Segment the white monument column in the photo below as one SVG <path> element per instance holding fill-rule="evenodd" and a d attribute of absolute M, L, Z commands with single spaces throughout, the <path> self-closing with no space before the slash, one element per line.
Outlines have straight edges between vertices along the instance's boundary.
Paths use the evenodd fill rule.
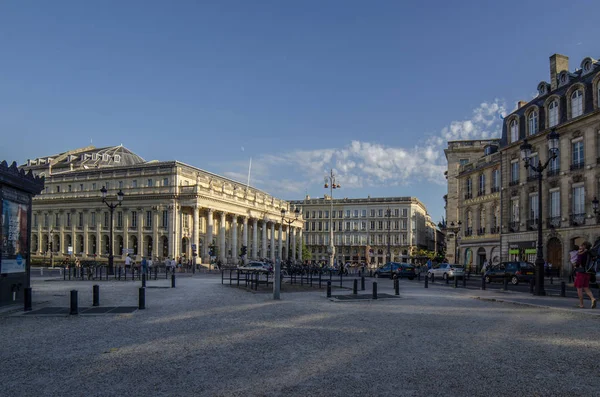
<path fill-rule="evenodd" d="M 264 219 L 262 222 L 262 234 L 261 245 L 262 247 L 260 255 L 263 259 L 267 259 L 267 223 Z"/>
<path fill-rule="evenodd" d="M 226 262 L 226 258 L 225 245 L 226 241 L 225 237 L 226 229 L 226 216 L 225 212 L 221 212 L 220 215 L 220 219 L 219 242 L 219 257 L 224 265 Z"/>
<path fill-rule="evenodd" d="M 303 260 L 302 255 L 303 237 L 303 230 L 304 229 L 300 228 L 298 230 L 298 240 L 299 238 L 298 245 L 298 253 L 297 251 L 298 258 L 301 262 Z"/>
<path fill-rule="evenodd" d="M 100 256 L 100 255 L 104 254 L 102 245 L 101 232 L 101 224 L 99 223 L 97 223 L 96 238 L 96 253 L 99 258 Z"/>
<path fill-rule="evenodd" d="M 238 230 L 237 225 L 238 218 L 236 214 L 232 215 L 232 228 L 231 232 L 232 236 L 232 246 L 231 244 L 232 250 L 231 248 L 232 254 L 232 260 L 234 264 L 237 264 L 238 262 L 239 251 L 237 245 Z"/>
<path fill-rule="evenodd" d="M 136 260 L 140 262 L 143 256 L 147 256 L 146 253 L 145 244 L 143 238 L 144 237 L 143 232 L 145 216 L 146 216 L 144 209 L 139 209 L 138 213 L 139 212 L 137 220 L 138 225 L 138 252 Z"/>
<path fill-rule="evenodd" d="M 77 243 L 76 228 L 76 212 L 71 212 L 72 219 L 71 220 L 71 245 L 73 249 L 73 255 L 74 255 L 79 252 L 78 251 Z M 39 246 L 41 247 L 42 243 L 41 235 L 40 234 L 39 242 Z"/>
<path fill-rule="evenodd" d="M 192 208 L 193 212 L 193 223 L 192 238 L 192 242 L 196 247 L 196 253 L 198 253 L 199 241 L 199 210 L 197 206 L 193 206 Z M 193 250 L 192 253 L 193 255 Z"/>
<path fill-rule="evenodd" d="M 271 248 L 270 253 L 270 257 L 271 261 L 275 262 L 275 225 L 273 221 L 271 221 L 270 240 L 270 246 Z"/>
<path fill-rule="evenodd" d="M 152 241 L 153 244 L 152 249 L 152 254 L 153 260 L 160 260 L 161 253 L 159 253 L 159 216 L 159 212 L 158 207 L 154 207 L 153 213 L 152 236 L 153 234 Z"/>
<path fill-rule="evenodd" d="M 204 245 L 204 255 L 206 263 L 210 263 L 209 248 L 213 241 L 213 209 L 209 208 L 207 210 L 207 233 L 206 242 Z"/>
<path fill-rule="evenodd" d="M 254 260 L 258 260 L 259 258 L 257 250 L 258 244 L 257 245 L 258 232 L 257 227 L 258 229 L 258 219 L 254 218 L 253 220 L 252 235 L 252 257 Z"/>
<path fill-rule="evenodd" d="M 84 222 L 83 226 L 84 232 L 84 245 L 83 256 L 86 258 L 89 252 L 89 237 L 88 216 L 89 214 L 86 209 L 84 212 Z"/>
<path fill-rule="evenodd" d="M 295 261 L 297 260 L 297 246 L 296 242 L 297 238 L 297 228 L 293 227 L 292 226 L 290 234 L 292 241 L 292 260 Z"/>
<path fill-rule="evenodd" d="M 243 259 L 245 265 L 246 262 L 247 264 L 247 258 L 249 257 L 248 253 L 249 249 L 248 244 L 248 217 L 244 216 L 243 219 L 242 243 L 246 248 L 246 254 Z"/>
<path fill-rule="evenodd" d="M 278 250 L 277 248 L 278 254 L 278 258 L 281 260 L 279 261 L 283 261 L 282 255 L 283 241 L 283 224 L 280 224 L 278 230 Z"/>

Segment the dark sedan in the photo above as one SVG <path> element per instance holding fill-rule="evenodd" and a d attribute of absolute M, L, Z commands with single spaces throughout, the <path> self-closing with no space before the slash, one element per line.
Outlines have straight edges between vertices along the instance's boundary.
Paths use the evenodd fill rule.
<path fill-rule="evenodd" d="M 400 266 L 396 272 L 398 278 L 408 278 L 409 280 L 413 280 L 416 276 L 415 268 L 414 265 L 406 263 L 400 263 Z"/>
<path fill-rule="evenodd" d="M 393 273 L 396 273 L 398 269 L 399 269 L 401 264 L 399 263 L 389 262 L 382 266 L 377 269 L 374 273 L 374 277 L 378 278 L 379 277 L 391 277 Z"/>
<path fill-rule="evenodd" d="M 484 275 L 485 281 L 488 283 L 495 281 L 503 282 L 504 278 L 508 277 L 511 284 L 516 285 L 520 282 L 529 282 L 534 277 L 535 269 L 532 263 L 526 262 L 520 262 L 512 261 L 510 262 L 502 262 L 487 269 Z"/>

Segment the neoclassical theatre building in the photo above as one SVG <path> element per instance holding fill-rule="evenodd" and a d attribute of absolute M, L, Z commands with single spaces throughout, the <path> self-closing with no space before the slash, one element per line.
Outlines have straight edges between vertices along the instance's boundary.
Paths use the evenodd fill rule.
<path fill-rule="evenodd" d="M 240 247 L 247 246 L 247 259 L 301 259 L 303 220 L 294 216 L 294 208 L 287 202 L 255 188 L 177 161 L 146 161 L 123 146 L 97 148 L 90 146 L 54 155 L 27 160 L 20 168 L 46 178 L 45 190 L 33 200 L 31 252 L 37 257 L 48 255 L 51 250 L 58 259 L 73 254 L 83 258 L 107 258 L 109 252 L 110 226 L 110 209 L 102 202 L 101 187 L 108 189 L 107 201 L 116 204 L 118 191 L 124 192 L 124 200 L 113 212 L 113 253 L 117 262 L 124 260 L 123 253 L 129 252 L 136 257 L 146 256 L 161 260 L 166 257 L 192 257 L 195 252 L 202 263 L 209 263 L 209 246 L 214 244 L 216 257 L 224 263 L 239 263 Z"/>

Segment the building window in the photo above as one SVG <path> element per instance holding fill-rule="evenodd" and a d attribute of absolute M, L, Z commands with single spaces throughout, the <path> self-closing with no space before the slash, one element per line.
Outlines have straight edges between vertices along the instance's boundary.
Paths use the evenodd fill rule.
<path fill-rule="evenodd" d="M 66 216 L 66 224 L 67 222 L 66 226 L 68 227 L 71 227 L 71 213 L 67 213 Z"/>
<path fill-rule="evenodd" d="M 83 214 L 84 213 L 80 212 L 78 214 L 78 227 L 81 228 L 83 227 Z"/>
<path fill-rule="evenodd" d="M 383 217 L 384 216 L 383 213 L 383 209 L 379 209 L 378 211 L 378 215 L 379 217 Z"/>
<path fill-rule="evenodd" d="M 132 211 L 131 214 L 131 226 L 132 228 L 136 228 L 137 226 L 137 213 L 136 211 Z"/>
<path fill-rule="evenodd" d="M 584 164 L 584 149 L 583 140 L 579 140 L 572 143 L 572 169 L 579 169 L 583 168 Z"/>
<path fill-rule="evenodd" d="M 375 221 L 371 221 L 370 224 L 370 230 L 375 230 Z"/>
<path fill-rule="evenodd" d="M 469 199 L 472 198 L 472 182 L 471 178 L 467 178 L 466 180 L 466 184 L 465 189 L 466 190 L 465 199 Z"/>
<path fill-rule="evenodd" d="M 311 229 L 312 231 L 316 231 L 316 222 L 312 221 L 314 222 L 311 222 Z"/>
<path fill-rule="evenodd" d="M 312 211 L 312 218 L 315 219 L 316 217 L 316 211 Z"/>
<path fill-rule="evenodd" d="M 538 112 L 536 110 L 529 112 L 528 121 L 528 131 L 529 135 L 533 135 L 537 133 L 538 131 Z"/>
<path fill-rule="evenodd" d="M 304 217 L 304 219 L 309 219 L 310 217 L 310 211 L 307 211 L 303 213 Z"/>
<path fill-rule="evenodd" d="M 404 219 L 402 221 L 402 230 L 407 230 L 407 221 L 408 220 Z"/>
<path fill-rule="evenodd" d="M 498 169 L 496 169 L 492 171 L 492 188 L 493 192 L 497 192 L 499 191 L 500 183 L 500 170 Z"/>
<path fill-rule="evenodd" d="M 559 105 L 557 100 L 553 100 L 549 105 L 548 107 L 549 111 L 549 127 L 552 127 L 558 124 L 558 109 Z"/>
<path fill-rule="evenodd" d="M 97 213 L 93 212 L 91 214 L 91 227 L 96 227 L 96 214 Z"/>
<path fill-rule="evenodd" d="M 460 159 L 459 161 L 459 165 L 465 165 L 469 163 L 469 160 L 467 159 Z"/>
<path fill-rule="evenodd" d="M 519 181 L 519 165 L 518 160 L 511 162 L 511 185 L 514 185 L 518 183 Z"/>
<path fill-rule="evenodd" d="M 80 191 L 84 191 L 84 184 L 80 184 L 79 187 L 80 185 Z"/>
<path fill-rule="evenodd" d="M 327 210 L 323 213 L 325 214 L 325 218 L 328 219 L 329 217 L 329 211 Z"/>
<path fill-rule="evenodd" d="M 350 223 L 348 220 L 345 225 L 345 230 L 348 231 L 349 231 L 351 226 L 350 227 Z"/>
<path fill-rule="evenodd" d="M 151 228 L 152 226 L 152 211 L 146 211 L 146 226 L 147 228 Z"/>
<path fill-rule="evenodd" d="M 117 154 L 113 156 L 113 159 L 115 163 L 120 163 L 121 158 L 120 155 Z"/>
<path fill-rule="evenodd" d="M 557 191 L 551 191 L 550 194 L 550 218 L 556 218 L 560 217 L 560 191 L 556 190 Z"/>
<path fill-rule="evenodd" d="M 320 220 L 318 223 L 318 229 L 316 230 L 320 231 L 324 230 L 322 228 L 322 223 Z"/>
<path fill-rule="evenodd" d="M 408 215 L 408 209 L 404 208 L 402 211 L 402 216 L 405 217 Z"/>
<path fill-rule="evenodd" d="M 60 215 L 61 214 L 57 213 L 55 215 L 55 225 L 53 226 L 58 227 L 60 226 Z"/>
<path fill-rule="evenodd" d="M 56 187 L 56 193 L 60 193 L 60 187 L 58 184 Z"/>
<path fill-rule="evenodd" d="M 573 188 L 573 198 L 572 209 L 573 215 L 580 215 L 585 213 L 585 190 L 584 186 L 577 186 Z"/>
<path fill-rule="evenodd" d="M 361 230 L 364 231 L 366 230 L 366 223 L 367 222 L 363 221 L 361 223 Z"/>
<path fill-rule="evenodd" d="M 106 189 L 110 189 L 111 188 L 110 184 L 111 183 L 107 181 L 105 185 Z M 96 190 L 96 185 L 94 182 L 92 185 L 92 190 Z"/>
<path fill-rule="evenodd" d="M 147 187 L 153 187 L 153 181 L 150 177 L 147 181 Z"/>
<path fill-rule="evenodd" d="M 49 217 L 47 213 L 45 213 L 44 216 L 44 226 L 45 228 L 49 227 Z"/>
<path fill-rule="evenodd" d="M 394 228 L 395 230 L 399 230 L 399 227 L 400 223 L 397 219 L 395 222 L 394 220 Z"/>
<path fill-rule="evenodd" d="M 354 210 L 354 216 L 355 218 L 359 217 L 359 210 Z"/>
<path fill-rule="evenodd" d="M 378 229 L 381 230 L 383 229 L 383 221 L 378 221 Z"/>
<path fill-rule="evenodd" d="M 551 159 L 550 160 L 548 167 L 548 176 L 557 175 L 560 170 L 560 156 L 557 155 L 555 158 Z"/>
<path fill-rule="evenodd" d="M 532 220 L 537 220 L 538 218 L 538 194 L 534 194 L 529 196 L 529 219 Z"/>
<path fill-rule="evenodd" d="M 583 114 L 583 108 L 582 103 L 583 97 L 582 90 L 578 89 L 571 95 L 571 117 L 574 118 L 579 116 Z"/>
<path fill-rule="evenodd" d="M 321 219 L 322 217 L 323 213 L 320 209 L 318 212 L 318 218 Z"/>
<path fill-rule="evenodd" d="M 376 216 L 376 212 L 375 209 L 371 209 L 370 214 L 371 217 L 375 217 Z"/>
<path fill-rule="evenodd" d="M 341 218 L 339 219 L 343 218 L 343 212 L 344 211 L 340 210 L 338 212 L 338 218 Z"/>
<path fill-rule="evenodd" d="M 122 211 L 118 211 L 117 214 L 117 228 L 122 228 L 123 226 L 123 213 Z"/>
<path fill-rule="evenodd" d="M 510 123 L 509 127 L 510 131 L 511 143 L 517 142 L 519 139 L 518 127 L 518 123 L 516 119 L 513 119 Z"/>
<path fill-rule="evenodd" d="M 69 184 L 68 187 L 68 192 L 72 192 L 72 185 Z"/>
<path fill-rule="evenodd" d="M 480 174 L 479 179 L 479 196 L 485 195 L 485 174 Z"/>
<path fill-rule="evenodd" d="M 368 210 L 364 209 L 362 211 L 362 216 L 363 218 L 367 216 L 367 211 Z"/>
<path fill-rule="evenodd" d="M 38 219 L 37 214 L 33 214 L 33 227 L 37 227 L 38 225 Z"/>
<path fill-rule="evenodd" d="M 108 212 L 104 212 L 104 221 L 103 226 L 105 227 L 109 227 L 109 214 Z"/>
<path fill-rule="evenodd" d="M 532 180 L 537 178 L 537 172 L 533 169 L 538 166 L 539 161 L 539 158 L 537 153 L 533 153 L 535 154 L 531 154 L 529 162 L 530 166 L 528 169 L 528 180 Z"/>
<path fill-rule="evenodd" d="M 394 209 L 394 215 L 395 217 L 399 217 L 399 209 Z"/>
<path fill-rule="evenodd" d="M 123 188 L 123 181 L 119 181 L 118 184 L 118 188 L 121 189 Z"/>
<path fill-rule="evenodd" d="M 350 210 L 346 210 L 346 216 L 348 219 L 351 215 L 351 211 Z"/>
<path fill-rule="evenodd" d="M 132 180 L 132 184 L 131 187 L 133 188 L 137 188 L 137 180 Z"/>

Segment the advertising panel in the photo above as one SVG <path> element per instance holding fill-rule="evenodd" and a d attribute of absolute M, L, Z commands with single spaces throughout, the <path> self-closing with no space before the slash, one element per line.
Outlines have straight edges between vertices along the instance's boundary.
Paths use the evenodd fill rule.
<path fill-rule="evenodd" d="M 4 274 L 9 273 L 21 273 L 26 271 L 26 260 L 28 253 L 28 237 L 27 233 L 28 229 L 28 205 L 4 199 L 2 207 L 2 219 L 1 223 L 2 233 L 2 257 L 0 263 L 0 273 Z"/>

